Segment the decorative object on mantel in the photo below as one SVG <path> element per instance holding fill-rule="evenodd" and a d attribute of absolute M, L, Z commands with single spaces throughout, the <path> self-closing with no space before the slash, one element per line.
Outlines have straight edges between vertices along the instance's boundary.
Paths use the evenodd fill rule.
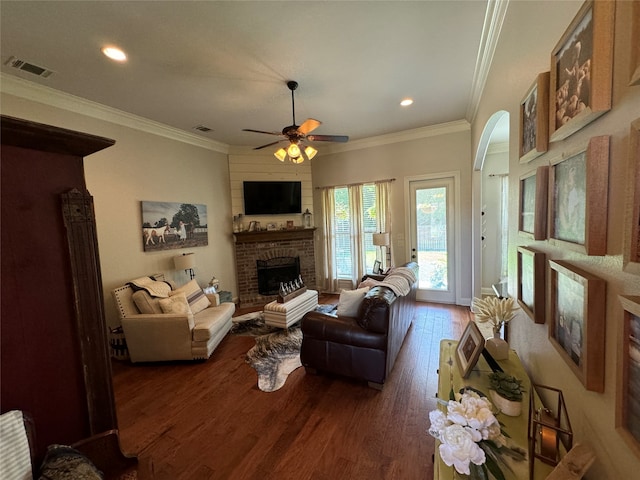
<path fill-rule="evenodd" d="M 537 459 L 549 465 L 557 465 L 560 461 L 560 442 L 566 451 L 570 451 L 573 444 L 573 434 L 562 391 L 556 388 L 532 383 L 529 399 L 529 424 L 528 428 L 530 473 L 530 478 L 534 478 L 534 468 Z M 554 407 L 550 408 L 545 407 L 541 399 L 547 400 L 549 405 L 555 403 Z M 555 395 L 557 402 L 550 402 Z"/>
<path fill-rule="evenodd" d="M 514 298 L 500 298 L 490 296 L 483 299 L 474 298 L 472 303 L 471 310 L 476 315 L 476 321 L 481 323 L 490 322 L 493 326 L 493 338 L 487 339 L 484 346 L 494 359 L 499 360 L 504 360 L 508 358 L 509 350 L 509 344 L 499 336 L 503 325 L 515 317 L 515 311 L 520 308 L 514 303 Z"/>
<path fill-rule="evenodd" d="M 179 256 L 174 257 L 174 263 L 176 270 L 185 270 L 185 273 L 189 274 L 191 280 L 193 280 L 195 276 L 194 268 L 195 266 L 195 253 L 186 253 Z"/>
<path fill-rule="evenodd" d="M 439 455 L 447 466 L 453 466 L 458 474 L 467 475 L 469 479 L 488 479 L 490 474 L 497 479 L 504 479 L 502 468 L 511 469 L 505 462 L 505 456 L 517 461 L 524 461 L 525 453 L 520 449 L 510 446 L 507 433 L 502 431 L 500 424 L 491 411 L 492 407 L 490 402 L 473 391 L 467 390 L 461 394 L 455 394 L 451 389 L 449 402 L 438 399 L 439 404 L 446 407 L 446 413 L 439 409 L 434 410 L 429 413 L 430 422 L 429 433 L 441 442 L 438 448 Z"/>
<path fill-rule="evenodd" d="M 306 228 L 310 228 L 313 226 L 312 219 L 312 214 L 309 210 L 308 207 L 302 215 L 303 219 L 303 227 Z"/>
<path fill-rule="evenodd" d="M 491 388 L 489 392 L 493 404 L 504 414 L 508 416 L 520 416 L 523 394 L 522 381 L 511 375 L 501 372 L 494 372 L 489 374 L 490 384 Z"/>
<path fill-rule="evenodd" d="M 243 216 L 242 214 L 239 214 L 233 217 L 233 232 L 236 233 L 244 231 Z"/>

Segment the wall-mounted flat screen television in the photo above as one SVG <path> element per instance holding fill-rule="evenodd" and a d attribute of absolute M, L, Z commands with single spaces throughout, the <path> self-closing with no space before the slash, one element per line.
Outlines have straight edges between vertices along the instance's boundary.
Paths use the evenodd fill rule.
<path fill-rule="evenodd" d="M 302 213 L 301 185 L 301 181 L 243 181 L 243 187 L 244 209 L 246 215 L 255 215 L 298 214 Z"/>

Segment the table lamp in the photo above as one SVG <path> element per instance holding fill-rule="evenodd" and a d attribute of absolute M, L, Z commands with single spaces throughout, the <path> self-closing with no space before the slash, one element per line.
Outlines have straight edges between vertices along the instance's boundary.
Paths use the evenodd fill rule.
<path fill-rule="evenodd" d="M 194 279 L 195 275 L 194 271 L 195 263 L 195 253 L 186 253 L 179 256 L 174 257 L 174 265 L 177 270 L 183 270 L 190 275 L 190 280 Z"/>

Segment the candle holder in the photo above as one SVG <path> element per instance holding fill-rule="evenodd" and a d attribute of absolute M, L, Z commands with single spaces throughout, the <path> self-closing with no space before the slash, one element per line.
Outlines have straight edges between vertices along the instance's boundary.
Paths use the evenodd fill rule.
<path fill-rule="evenodd" d="M 573 435 L 562 391 L 552 387 L 532 383 L 529 396 L 529 424 L 528 428 L 530 473 L 529 478 L 534 478 L 534 468 L 537 459 L 549 465 L 556 466 L 561 460 L 561 450 L 567 452 L 572 448 Z M 553 409 L 545 407 L 545 400 L 547 405 L 554 405 Z"/>

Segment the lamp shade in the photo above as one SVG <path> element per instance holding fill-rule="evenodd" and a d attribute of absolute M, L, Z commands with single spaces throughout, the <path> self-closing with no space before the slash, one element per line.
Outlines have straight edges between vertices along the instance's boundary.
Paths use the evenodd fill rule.
<path fill-rule="evenodd" d="M 279 148 L 274 154 L 279 161 L 284 162 L 285 159 L 287 154 L 286 150 L 283 148 Z"/>
<path fill-rule="evenodd" d="M 186 253 L 188 254 L 183 254 L 179 256 L 174 257 L 174 265 L 177 270 L 187 270 L 191 269 L 195 267 L 195 253 Z"/>
<path fill-rule="evenodd" d="M 373 245 L 378 246 L 386 246 L 390 245 L 390 235 L 388 232 L 384 233 L 373 234 Z"/>
<path fill-rule="evenodd" d="M 317 155 L 317 150 L 314 148 L 310 146 L 307 146 L 304 151 L 308 158 L 310 160 L 315 157 L 316 153 Z"/>

